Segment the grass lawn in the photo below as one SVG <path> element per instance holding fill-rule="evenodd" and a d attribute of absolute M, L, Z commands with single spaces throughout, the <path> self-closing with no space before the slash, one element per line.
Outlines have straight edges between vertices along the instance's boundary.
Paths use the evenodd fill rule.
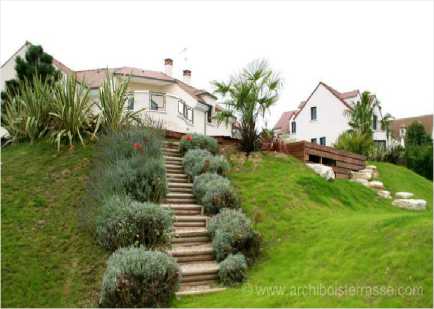
<path fill-rule="evenodd" d="M 1 267 L 1 299 L 3 307 L 65 307 L 92 306 L 96 304 L 102 273 L 104 271 L 107 254 L 96 245 L 89 235 L 78 228 L 78 208 L 85 188 L 85 181 L 93 146 L 78 147 L 73 151 L 56 152 L 55 145 L 41 143 L 32 145 L 24 144 L 11 146 L 2 150 L 2 172 L 1 185 L 2 191 L 1 224 L 1 248 L 2 252 Z"/>
<path fill-rule="evenodd" d="M 294 158 L 266 155 L 237 165 L 231 174 L 232 181 L 241 192 L 243 209 L 255 220 L 257 229 L 262 233 L 264 240 L 263 258 L 249 271 L 249 280 L 239 288 L 228 289 L 222 293 L 182 298 L 175 303 L 180 307 L 370 307 L 432 307 L 432 240 L 432 183 L 405 168 L 378 162 L 380 178 L 391 191 L 413 191 L 417 198 L 425 198 L 429 204 L 429 211 L 415 212 L 393 208 L 390 201 L 382 200 L 371 190 L 359 184 L 341 180 L 330 183 L 315 175 Z M 332 288 L 340 292 L 333 295 Z M 405 288 L 415 288 L 413 292 Z"/>

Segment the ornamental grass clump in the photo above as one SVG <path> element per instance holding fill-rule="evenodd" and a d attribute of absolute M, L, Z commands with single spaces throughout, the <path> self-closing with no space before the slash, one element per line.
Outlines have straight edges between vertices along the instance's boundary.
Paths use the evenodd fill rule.
<path fill-rule="evenodd" d="M 163 252 L 153 251 L 148 251 L 143 247 L 129 247 L 119 249 L 112 254 L 108 261 L 107 266 L 102 283 L 99 306 L 106 308 L 122 307 L 126 308 L 133 307 L 168 307 L 179 285 L 180 277 L 180 270 L 174 259 Z"/>
<path fill-rule="evenodd" d="M 246 258 L 249 265 L 253 263 L 259 255 L 260 251 L 260 235 L 251 227 L 251 222 L 240 210 L 226 209 L 222 209 L 219 214 L 211 218 L 208 226 L 208 230 L 213 239 L 212 243 L 217 261 L 222 261 L 230 254 L 234 254 L 241 252 Z"/>
<path fill-rule="evenodd" d="M 227 286 L 234 286 L 239 284 L 245 281 L 247 277 L 247 263 L 245 257 L 240 252 L 234 255 L 230 254 L 219 264 L 219 270 L 218 274 L 220 282 Z"/>
<path fill-rule="evenodd" d="M 102 207 L 101 211 L 96 220 L 96 234 L 98 243 L 103 247 L 109 250 L 114 250 L 122 247 L 142 245 L 150 249 L 166 247 L 170 242 L 170 237 L 172 230 L 172 214 L 169 208 L 163 208 L 156 204 L 150 203 L 142 203 L 132 200 L 126 196 L 114 195 L 106 200 Z"/>
<path fill-rule="evenodd" d="M 214 154 L 218 153 L 219 148 L 218 143 L 216 139 L 209 136 L 204 135 L 195 133 L 192 134 L 184 135 L 180 142 L 180 152 L 183 154 L 192 149 L 202 149 L 207 150 L 211 153 Z"/>
<path fill-rule="evenodd" d="M 229 164 L 226 159 L 222 156 L 213 156 L 209 151 L 201 149 L 193 149 L 188 151 L 185 155 L 183 159 L 183 164 L 185 173 L 194 179 L 195 177 L 199 175 L 207 172 L 212 173 L 217 173 L 221 175 L 225 175 L 229 169 Z"/>

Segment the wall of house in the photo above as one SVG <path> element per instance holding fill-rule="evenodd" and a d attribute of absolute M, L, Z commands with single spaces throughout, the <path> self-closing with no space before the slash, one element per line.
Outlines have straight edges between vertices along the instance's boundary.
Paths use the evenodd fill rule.
<path fill-rule="evenodd" d="M 16 78 L 15 63 L 17 57 L 19 56 L 23 58 L 25 55 L 26 50 L 27 52 L 27 48 L 28 47 L 24 46 L 22 48 L 18 50 L 16 54 L 14 55 L 1 67 L 0 72 L 0 91 L 2 91 L 5 89 L 5 85 L 6 81 Z"/>
<path fill-rule="evenodd" d="M 324 86 L 320 84 L 308 101 L 302 110 L 295 119 L 297 127 L 296 133 L 295 135 L 291 134 L 291 137 L 297 140 L 305 140 L 310 142 L 312 138 L 317 138 L 318 144 L 321 137 L 326 137 L 326 145 L 331 146 L 334 144 L 340 134 L 349 128 L 348 122 L 348 118 L 345 114 L 346 106 L 328 90 Z M 315 106 L 317 107 L 317 120 L 311 121 L 311 107 Z"/>

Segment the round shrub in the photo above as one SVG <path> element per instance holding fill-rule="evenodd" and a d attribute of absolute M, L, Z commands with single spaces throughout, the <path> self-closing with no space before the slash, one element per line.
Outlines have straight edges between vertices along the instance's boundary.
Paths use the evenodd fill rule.
<path fill-rule="evenodd" d="M 164 253 L 156 251 L 147 251 L 142 247 L 120 248 L 112 254 L 107 263 L 107 267 L 103 277 L 99 307 L 111 308 L 118 307 L 167 307 L 174 296 L 179 284 L 180 275 L 180 271 L 174 259 Z"/>
<path fill-rule="evenodd" d="M 252 229 L 250 220 L 239 210 L 227 209 L 222 209 L 219 214 L 210 219 L 208 226 L 208 230 L 213 238 L 212 242 L 217 261 L 221 261 L 226 258 L 229 254 L 234 254 L 241 252 L 246 258 L 248 264 L 252 264 L 260 254 L 260 235 Z"/>
<path fill-rule="evenodd" d="M 236 285 L 245 281 L 247 277 L 247 265 L 245 257 L 240 253 L 234 255 L 230 254 L 219 264 L 219 271 L 218 273 L 220 282 L 222 282 L 226 286 L 232 286 Z"/>
<path fill-rule="evenodd" d="M 204 196 L 199 200 L 204 207 L 205 212 L 208 214 L 214 214 L 218 213 L 221 209 L 226 208 L 237 208 L 240 206 L 240 202 L 238 196 L 232 186 L 228 180 L 222 177 L 222 179 L 215 179 L 208 182 L 206 186 L 206 192 Z"/>
<path fill-rule="evenodd" d="M 226 175 L 228 170 L 229 170 L 230 166 L 228 162 L 224 157 L 225 156 L 218 155 L 220 156 L 213 156 L 210 161 L 208 171 L 219 174 L 220 175 Z"/>
<path fill-rule="evenodd" d="M 206 172 L 209 166 L 209 162 L 212 157 L 212 155 L 209 151 L 201 149 L 192 149 L 187 152 L 184 157 L 183 162 L 184 170 L 186 174 L 193 178 L 196 176 Z"/>
<path fill-rule="evenodd" d="M 184 170 L 186 174 L 193 178 L 199 175 L 207 172 L 212 173 L 216 173 L 222 175 L 226 174 L 229 168 L 229 164 L 226 159 L 222 156 L 213 156 L 209 151 L 201 149 L 192 149 L 187 152 L 184 157 L 183 162 Z"/>
<path fill-rule="evenodd" d="M 193 184 L 193 188 L 192 188 L 194 196 L 200 201 L 201 201 L 203 197 L 206 193 L 208 189 L 208 183 L 215 180 L 221 180 L 221 181 L 229 183 L 229 180 L 215 173 L 205 173 L 195 177 Z"/>
<path fill-rule="evenodd" d="M 100 187 L 97 191 L 105 196 L 114 193 L 129 195 L 132 199 L 142 202 L 149 201 L 157 202 L 166 195 L 167 189 L 166 174 L 163 159 L 151 159 L 141 155 L 139 156 L 134 156 L 130 158 L 117 161 L 103 169 L 100 181 Z"/>
<path fill-rule="evenodd" d="M 218 152 L 218 143 L 216 139 L 205 135 L 193 133 L 193 134 L 184 135 L 180 142 L 180 152 L 183 154 L 192 149 L 204 149 L 209 151 L 210 153 L 215 154 Z"/>
<path fill-rule="evenodd" d="M 126 196 L 121 196 L 115 195 L 106 200 L 96 220 L 96 230 L 97 240 L 99 244 L 107 249 L 111 250 L 132 245 L 142 245 L 148 248 L 154 248 L 164 246 L 170 244 L 170 237 L 172 230 L 172 214 L 170 209 L 160 207 L 159 205 L 151 203 L 141 203 L 136 201 L 132 201 Z"/>

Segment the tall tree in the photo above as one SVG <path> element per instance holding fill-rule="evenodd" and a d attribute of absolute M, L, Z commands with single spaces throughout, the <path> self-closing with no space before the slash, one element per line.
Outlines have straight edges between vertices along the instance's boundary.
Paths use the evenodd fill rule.
<path fill-rule="evenodd" d="M 227 110 L 217 113 L 215 117 L 220 123 L 224 122 L 228 123 L 229 119 L 237 118 L 239 120 L 241 137 L 240 144 L 241 149 L 249 154 L 249 153 L 258 149 L 259 143 L 258 120 L 260 117 L 264 118 L 266 112 L 278 99 L 282 81 L 278 74 L 273 73 L 268 64 L 265 60 L 257 60 L 252 62 L 244 69 L 236 75 L 231 77 L 229 82 L 222 82 L 214 81 L 215 93 L 221 97 Z"/>
<path fill-rule="evenodd" d="M 405 147 L 407 148 L 413 146 L 419 146 L 428 144 L 432 143 L 432 140 L 430 135 L 426 132 L 424 127 L 423 124 L 417 121 L 414 121 L 407 127 L 405 137 Z"/>
<path fill-rule="evenodd" d="M 364 91 L 361 96 L 361 100 L 355 103 L 352 109 L 347 111 L 350 118 L 349 123 L 351 131 L 355 131 L 362 134 L 372 135 L 372 127 L 375 107 L 378 106 L 378 102 L 376 101 L 375 96 L 368 91 Z"/>
<path fill-rule="evenodd" d="M 32 83 L 36 75 L 41 82 L 52 81 L 56 81 L 60 79 L 61 75 L 59 71 L 52 65 L 53 57 L 45 52 L 44 51 L 41 45 L 30 45 L 25 54 L 24 59 L 19 56 L 16 59 L 15 70 L 18 78 L 6 81 L 6 89 L 1 94 L 2 101 L 7 99 L 6 92 L 8 92 L 13 95 L 18 94 L 19 89 L 18 85 L 21 83 L 27 81 Z"/>

